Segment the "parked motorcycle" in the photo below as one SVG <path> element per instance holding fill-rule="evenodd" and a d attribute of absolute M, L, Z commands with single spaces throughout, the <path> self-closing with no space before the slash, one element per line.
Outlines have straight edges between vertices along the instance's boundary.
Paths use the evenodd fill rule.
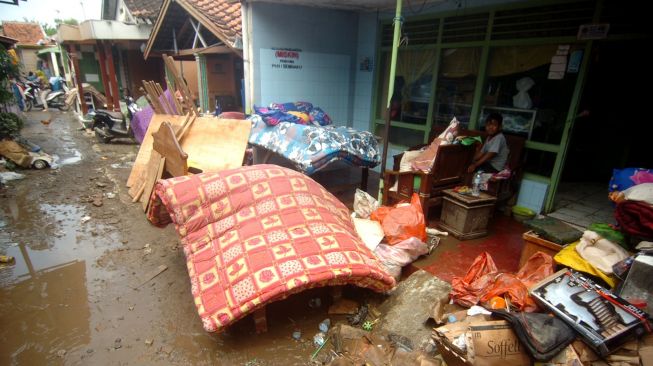
<path fill-rule="evenodd" d="M 47 104 L 48 108 L 57 108 L 62 111 L 66 111 L 70 109 L 71 103 L 66 100 L 66 95 L 69 90 L 64 80 L 62 82 L 62 90 L 50 91 L 45 97 L 45 101 Z M 24 96 L 25 94 L 25 111 L 29 111 L 33 108 L 44 108 L 43 104 L 40 99 L 41 88 L 39 84 L 28 80 L 25 84 Z"/>
<path fill-rule="evenodd" d="M 133 132 L 131 128 L 131 120 L 136 112 L 140 111 L 140 108 L 131 96 L 128 96 L 124 99 L 127 105 L 128 113 L 127 119 L 121 112 L 116 112 L 102 109 L 96 110 L 94 113 L 92 127 L 98 140 L 103 143 L 107 143 L 116 138 L 133 138 Z"/>

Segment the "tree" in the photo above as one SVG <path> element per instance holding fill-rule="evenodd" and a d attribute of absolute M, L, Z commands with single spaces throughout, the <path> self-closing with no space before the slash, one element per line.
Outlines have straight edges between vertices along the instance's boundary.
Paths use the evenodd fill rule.
<path fill-rule="evenodd" d="M 11 57 L 8 51 L 0 44 L 0 104 L 4 104 L 10 102 L 13 97 L 13 93 L 9 90 L 11 90 L 10 78 L 14 77 L 16 79 L 19 75 L 19 70 L 20 66 L 15 59 Z"/>

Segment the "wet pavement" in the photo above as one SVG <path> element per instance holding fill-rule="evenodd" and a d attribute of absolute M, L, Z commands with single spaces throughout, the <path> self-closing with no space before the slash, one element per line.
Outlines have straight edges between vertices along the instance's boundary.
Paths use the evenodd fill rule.
<path fill-rule="evenodd" d="M 139 147 L 128 140 L 107 144 L 97 143 L 94 137 L 83 130 L 72 113 L 50 112 L 31 112 L 26 115 L 25 137 L 57 158 L 56 169 L 20 171 L 26 178 L 9 182 L 0 193 L 0 253 L 15 257 L 15 263 L 0 266 L 0 365 L 143 365 L 147 364 L 242 365 L 306 365 L 315 349 L 311 341 L 320 321 L 325 318 L 328 301 L 325 289 L 311 290 L 270 305 L 268 309 L 269 332 L 255 335 L 252 318 L 243 319 L 226 333 L 217 335 L 204 332 L 194 305 L 184 259 L 174 227 L 156 228 L 148 223 L 140 205 L 132 204 L 124 186 Z M 143 277 L 161 265 L 167 266 L 167 270 L 147 282 Z M 324 305 L 316 309 L 307 306 L 312 297 L 321 297 Z M 296 341 L 290 337 L 296 328 L 302 331 L 302 340 Z M 51 117 L 49 125 L 39 122 Z"/>

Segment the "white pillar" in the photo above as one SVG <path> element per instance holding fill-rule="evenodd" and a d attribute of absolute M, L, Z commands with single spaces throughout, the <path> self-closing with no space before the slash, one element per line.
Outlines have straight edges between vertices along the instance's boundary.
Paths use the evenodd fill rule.
<path fill-rule="evenodd" d="M 61 76 L 59 72 L 59 69 L 57 57 L 55 52 L 50 52 L 51 60 L 52 62 L 52 66 L 54 70 L 54 75 L 57 76 Z"/>

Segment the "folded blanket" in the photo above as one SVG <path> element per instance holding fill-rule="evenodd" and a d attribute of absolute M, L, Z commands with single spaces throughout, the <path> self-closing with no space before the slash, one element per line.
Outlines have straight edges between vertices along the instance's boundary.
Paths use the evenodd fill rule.
<path fill-rule="evenodd" d="M 317 183 L 301 173 L 273 165 L 255 165 L 214 173 L 206 173 L 157 181 L 147 218 L 158 227 L 173 222 L 180 237 L 186 257 L 192 292 L 198 312 L 207 331 L 221 331 L 234 322 L 266 304 L 312 287 L 350 284 L 380 292 L 387 291 L 395 285 L 394 279 L 382 269 L 378 261 L 357 235 L 347 208 L 330 193 Z"/>
<path fill-rule="evenodd" d="M 259 115 L 268 126 L 275 126 L 282 122 L 296 123 L 304 125 L 311 124 L 318 126 L 324 126 L 332 124 L 332 120 L 323 110 L 318 107 L 314 107 L 310 102 L 295 102 L 293 103 L 271 103 L 269 107 L 260 107 L 254 106 L 254 110 L 255 114 Z"/>
<path fill-rule="evenodd" d="M 328 126 L 321 127 L 282 122 L 275 126 L 268 126 L 259 115 L 250 116 L 252 127 L 249 143 L 263 148 L 278 154 L 291 161 L 296 168 L 309 175 L 314 173 L 335 160 L 344 160 L 350 164 L 357 166 L 373 168 L 380 163 L 380 158 L 378 144 L 373 134 L 367 131 L 360 131 L 340 126 L 336 127 Z"/>

